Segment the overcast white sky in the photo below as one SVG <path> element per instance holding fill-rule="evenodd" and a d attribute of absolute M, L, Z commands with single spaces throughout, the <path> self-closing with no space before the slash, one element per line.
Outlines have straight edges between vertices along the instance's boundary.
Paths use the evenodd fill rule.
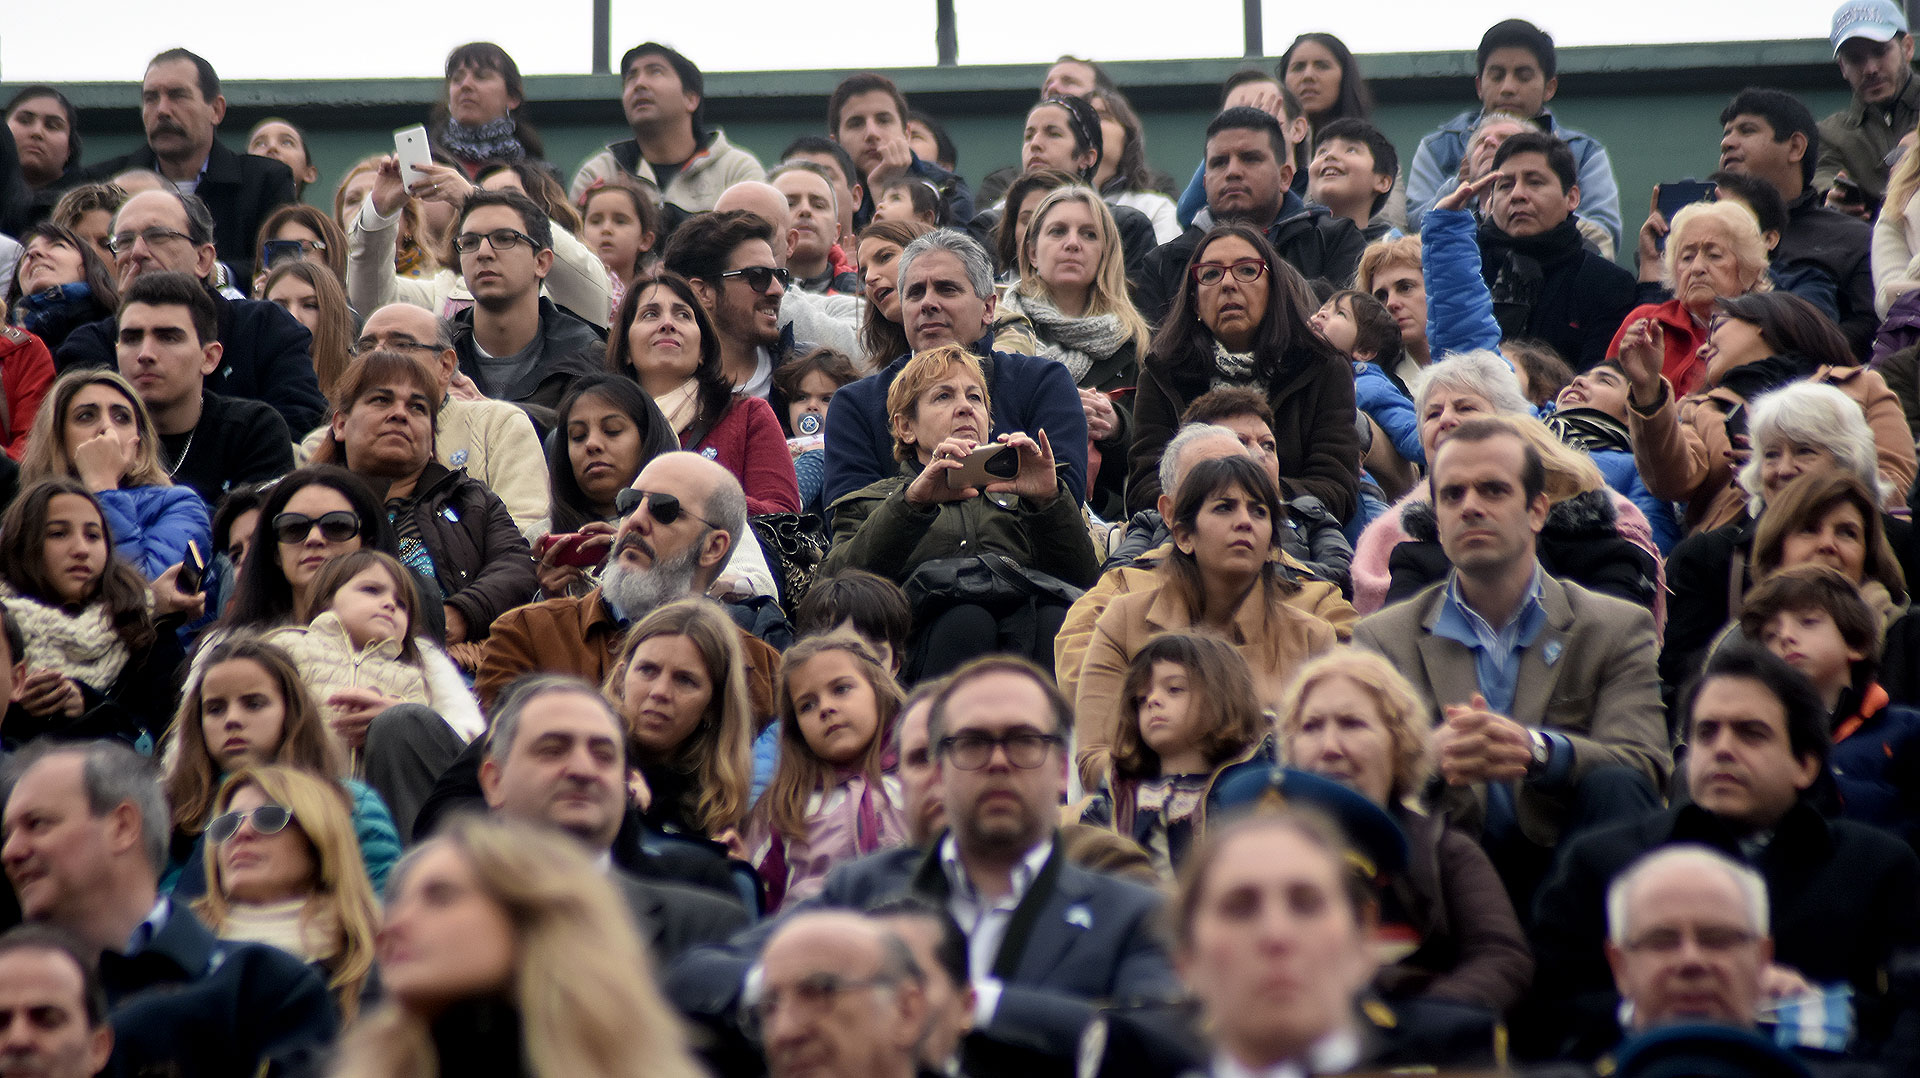
<path fill-rule="evenodd" d="M 497 40 L 529 75 L 590 71 L 591 7 L 588 0 L 461 0 L 455 3 L 397 3 L 392 0 L 83 0 L 75 4 L 4 0 L 0 17 L 0 82 L 137 80 L 151 54 L 181 44 L 206 56 L 225 79 L 438 76 L 447 50 L 467 40 Z M 1510 15 L 1529 15 L 1563 45 L 1824 37 L 1835 0 L 1761 0 L 1733 5 L 1717 0 L 1612 0 L 1606 2 L 1517 4 L 1514 0 L 1375 0 L 1370 4 L 1267 1 L 1264 8 L 1266 52 L 1277 55 L 1298 31 L 1334 31 L 1358 53 L 1471 49 L 1486 26 Z M 930 65 L 935 62 L 933 0 L 666 0 L 613 0 L 613 59 L 629 45 L 651 38 L 673 44 L 707 71 Z M 1242 0 L 956 0 L 961 64 L 1044 62 L 1065 51 L 1109 60 L 1236 56 L 1242 54 Z"/>

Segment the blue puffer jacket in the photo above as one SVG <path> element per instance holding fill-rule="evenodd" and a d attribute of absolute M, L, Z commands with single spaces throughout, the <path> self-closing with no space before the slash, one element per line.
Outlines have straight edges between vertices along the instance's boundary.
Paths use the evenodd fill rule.
<path fill-rule="evenodd" d="M 140 486 L 100 492 L 97 496 L 114 539 L 117 554 L 151 580 L 185 558 L 188 540 L 196 541 L 203 555 L 211 555 L 210 513 L 204 499 L 188 486 Z"/>
<path fill-rule="evenodd" d="M 1848 708 L 1844 700 L 1839 714 L 1855 713 L 1834 725 L 1835 738 L 1828 765 L 1838 788 L 1843 817 L 1879 826 L 1911 842 L 1920 837 L 1920 710 L 1888 703 L 1888 694 L 1878 683 L 1869 683 L 1856 708 Z"/>
<path fill-rule="evenodd" d="M 1639 474 L 1630 451 L 1603 449 L 1588 451 L 1588 456 L 1600 470 L 1608 485 L 1634 503 L 1645 515 L 1651 527 L 1655 544 L 1664 558 L 1682 537 L 1683 533 L 1671 503 L 1658 498 L 1646 487 Z"/>
<path fill-rule="evenodd" d="M 1404 395 L 1388 376 L 1373 363 L 1354 361 L 1356 403 L 1360 410 L 1368 415 L 1388 437 L 1401 457 L 1408 463 L 1425 466 L 1424 451 L 1420 440 L 1418 418 L 1412 401 Z"/>
<path fill-rule="evenodd" d="M 1428 302 L 1427 332 L 1431 355 L 1437 360 L 1452 354 L 1483 348 L 1498 350 L 1503 334 L 1495 317 L 1491 295 L 1482 274 L 1480 250 L 1476 238 L 1478 225 L 1470 211 L 1435 209 L 1428 213 L 1421 233 L 1424 283 Z"/>

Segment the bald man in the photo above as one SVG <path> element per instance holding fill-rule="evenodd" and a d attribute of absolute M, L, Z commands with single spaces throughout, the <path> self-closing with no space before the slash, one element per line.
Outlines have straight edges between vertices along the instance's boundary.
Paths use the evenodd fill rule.
<path fill-rule="evenodd" d="M 770 1078 L 861 1075 L 870 1078 L 912 1078 L 916 1071 L 917 1047 L 928 1017 L 923 974 L 907 945 L 887 927 L 855 912 L 835 911 L 800 914 L 789 919 L 767 942 L 749 1006 L 758 1028 Z"/>

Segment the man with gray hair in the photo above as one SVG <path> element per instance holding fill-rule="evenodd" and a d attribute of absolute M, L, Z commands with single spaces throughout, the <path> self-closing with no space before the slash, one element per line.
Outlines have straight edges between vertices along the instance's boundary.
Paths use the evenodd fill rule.
<path fill-rule="evenodd" d="M 913 353 L 951 343 L 972 351 L 980 360 L 992 409 L 992 436 L 1015 431 L 1035 435 L 1044 430 L 1064 471 L 1063 478 L 1076 501 L 1086 501 L 1088 428 L 1078 389 L 1064 365 L 1032 355 L 995 351 L 992 331 L 995 295 L 990 261 L 980 245 L 956 229 L 937 229 L 913 241 L 900 256 L 898 281 L 903 325 Z M 887 390 L 912 354 L 899 357 L 878 372 L 839 389 L 829 407 L 823 498 L 828 502 L 898 473 L 886 404 Z"/>
<path fill-rule="evenodd" d="M 918 1070 L 918 1046 L 927 1016 L 924 974 L 899 936 L 882 924 L 852 911 L 805 912 L 785 920 L 769 940 L 752 977 L 747 1007 L 758 1030 L 770 1078 L 911 1078 Z"/>
<path fill-rule="evenodd" d="M 114 742 L 53 744 L 43 739 L 9 761 L 5 772 L 12 786 L 0 828 L 0 858 L 27 920 L 62 928 L 99 959 L 114 1035 L 111 1070 L 120 1074 L 158 1073 L 241 1078 L 307 1064 L 336 1032 L 332 1002 L 323 981 L 299 959 L 268 945 L 217 940 L 191 911 L 158 892 L 158 879 L 166 864 L 170 817 L 153 762 Z M 266 830 L 261 810 L 233 815 L 237 826 Z"/>
<path fill-rule="evenodd" d="M 1755 1023 L 1773 953 L 1765 882 L 1756 871 L 1709 847 L 1693 843 L 1661 847 L 1641 858 L 1607 886 L 1608 937 L 1605 951 L 1617 989 L 1626 1006 L 1630 1034 L 1671 1023 L 1703 1021 L 1750 1027 Z"/>
<path fill-rule="evenodd" d="M 624 724 L 593 685 L 573 676 L 548 674 L 525 677 L 508 689 L 494 713 L 485 758 L 479 765 L 479 783 L 487 806 L 495 814 L 553 827 L 577 839 L 620 891 L 657 960 L 665 964 L 693 945 L 722 942 L 748 924 L 744 910 L 710 892 L 686 886 L 641 878 L 614 864 L 613 845 L 629 812 Z"/>

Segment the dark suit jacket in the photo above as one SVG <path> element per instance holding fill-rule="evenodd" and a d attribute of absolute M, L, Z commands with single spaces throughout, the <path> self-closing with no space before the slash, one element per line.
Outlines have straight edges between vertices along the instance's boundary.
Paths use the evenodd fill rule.
<path fill-rule="evenodd" d="M 1085 871 L 1069 863 L 1056 840 L 1053 856 L 1017 909 L 993 972 L 1005 986 L 992 1022 L 981 1034 L 1058 1059 L 1071 1059 L 1097 1004 L 1165 999 L 1181 991 L 1155 923 L 1162 897 L 1150 888 Z M 949 894 L 936 852 L 905 848 L 883 851 L 837 867 L 828 877 L 819 896 L 788 908 L 787 916 L 803 910 L 840 908 L 860 910 L 912 892 L 944 907 Z M 735 1009 L 746 972 L 778 924 L 776 919 L 741 934 L 725 947 L 697 949 L 677 962 L 668 976 L 668 994 L 685 1010 L 697 1016 L 724 1016 Z M 1021 935 L 1020 921 L 1031 916 L 1031 931 Z"/>
<path fill-rule="evenodd" d="M 660 968 L 664 969 L 681 955 L 696 946 L 723 943 L 751 923 L 745 911 L 739 904 L 716 896 L 713 892 L 682 884 L 643 879 L 623 869 L 615 868 L 610 876 L 629 907 Z"/>
<path fill-rule="evenodd" d="M 258 228 L 278 205 L 295 201 L 293 178 L 287 166 L 272 158 L 234 153 L 215 138 L 195 194 L 206 203 L 214 222 L 217 257 L 228 265 L 242 285 L 251 279 Z M 105 182 L 114 175 L 132 169 L 159 171 L 159 163 L 151 148 L 145 145 L 135 151 L 88 167 L 88 179 Z"/>
<path fill-rule="evenodd" d="M 1541 598 L 1548 624 L 1523 653 L 1510 718 L 1523 725 L 1555 731 L 1571 739 L 1574 755 L 1570 783 L 1597 766 L 1624 765 L 1644 772 L 1657 790 L 1663 787 L 1672 762 L 1657 673 L 1657 639 L 1650 611 L 1543 574 Z M 1473 653 L 1456 641 L 1432 634 L 1445 598 L 1446 578 L 1409 599 L 1362 619 L 1355 627 L 1354 644 L 1383 655 L 1408 678 L 1419 696 L 1433 705 L 1436 721 L 1446 706 L 1468 703 L 1479 688 Z M 1563 799 L 1529 781 L 1521 784 L 1516 806 L 1521 829 L 1536 845 L 1553 846 L 1568 809 Z M 1441 806 L 1469 832 L 1477 832 L 1485 816 L 1485 786 L 1449 788 Z"/>

